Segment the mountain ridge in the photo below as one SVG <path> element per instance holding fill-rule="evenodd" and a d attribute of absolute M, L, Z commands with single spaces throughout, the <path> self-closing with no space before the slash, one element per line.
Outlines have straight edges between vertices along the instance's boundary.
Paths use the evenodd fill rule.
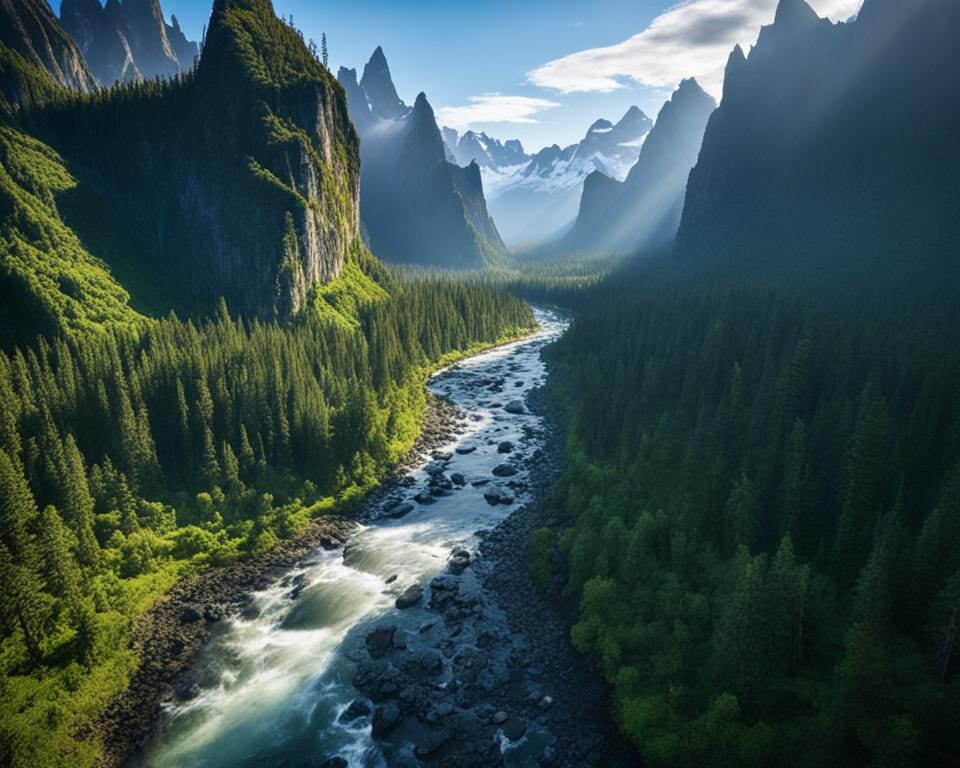
<path fill-rule="evenodd" d="M 358 82 L 355 69 L 340 67 L 337 76 L 347 95 L 351 118 L 361 137 L 362 172 L 360 208 L 365 236 L 376 255 L 390 262 L 460 269 L 476 269 L 503 261 L 506 250 L 487 208 L 480 171 L 460 168 L 449 162 L 447 149 L 426 95 L 421 92 L 411 108 L 398 98 L 382 48 L 378 46 L 363 70 L 363 75 Z"/>

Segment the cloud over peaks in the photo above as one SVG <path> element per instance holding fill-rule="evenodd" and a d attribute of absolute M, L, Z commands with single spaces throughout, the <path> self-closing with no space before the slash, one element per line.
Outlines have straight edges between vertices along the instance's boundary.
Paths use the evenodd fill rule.
<path fill-rule="evenodd" d="M 469 97 L 467 105 L 441 107 L 435 111 L 439 123 L 458 129 L 463 129 L 475 124 L 486 123 L 501 123 L 530 124 L 539 122 L 535 116 L 542 111 L 561 106 L 558 102 L 542 98 L 504 95 L 497 93 L 489 93 L 485 95 Z"/>
<path fill-rule="evenodd" d="M 607 92 L 621 88 L 631 83 L 654 87 L 672 87 L 685 77 L 696 77 L 707 90 L 719 96 L 723 74 L 723 67 L 732 48 L 738 43 L 746 50 L 756 39 L 760 27 L 773 21 L 779 0 L 683 0 L 657 16 L 646 29 L 624 41 L 610 46 L 579 51 L 549 62 L 528 73 L 528 80 L 535 85 L 564 93 L 583 92 Z M 833 20 L 845 20 L 858 11 L 863 0 L 807 0 L 818 14 Z"/>

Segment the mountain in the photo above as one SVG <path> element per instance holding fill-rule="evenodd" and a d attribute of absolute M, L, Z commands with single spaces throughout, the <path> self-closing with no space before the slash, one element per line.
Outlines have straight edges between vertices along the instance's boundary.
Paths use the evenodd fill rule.
<path fill-rule="evenodd" d="M 92 90 L 96 84 L 94 78 L 77 46 L 58 24 L 46 0 L 0 0 L 0 45 L 15 53 L 26 62 L 43 70 L 59 85 L 84 91 Z M 20 94 L 9 93 L 12 102 L 20 102 Z"/>
<path fill-rule="evenodd" d="M 480 168 L 496 169 L 528 162 L 531 158 L 526 154 L 520 141 L 515 139 L 502 142 L 489 136 L 483 132 L 477 133 L 469 129 L 461 136 L 453 129 L 444 126 L 442 133 L 449 154 L 458 165 L 465 166 L 475 161 Z"/>
<path fill-rule="evenodd" d="M 577 220 L 563 241 L 565 247 L 574 250 L 603 250 L 618 251 L 654 248 L 674 240 L 681 217 L 688 174 L 696 162 L 707 123 L 717 104 L 693 79 L 683 80 L 659 113 L 655 124 L 643 145 L 638 160 L 621 183 L 597 170 L 585 179 Z"/>
<path fill-rule="evenodd" d="M 137 314 L 165 314 L 171 307 L 207 310 L 223 295 L 232 310 L 262 318 L 286 319 L 304 307 L 313 286 L 335 279 L 360 244 L 359 201 L 359 141 L 348 115 L 345 92 L 290 27 L 275 17 L 270 0 L 217 0 L 212 10 L 205 50 L 196 71 L 173 82 L 155 82 L 105 92 L 97 100 L 79 99 L 62 89 L 29 115 L 29 125 L 3 124 L 0 187 L 1 303 L 18 307 L 17 318 L 36 318 L 22 325 L 80 331 L 97 325 L 134 324 Z"/>
<path fill-rule="evenodd" d="M 839 270 L 854 273 L 862 271 L 922 279 L 925 274 L 944 275 L 943 267 L 955 268 L 958 249 L 957 214 L 960 208 L 960 97 L 954 80 L 960 68 L 960 4 L 943 0 L 866 0 L 856 20 L 838 25 L 819 18 L 803 0 L 782 0 L 772 25 L 763 28 L 755 47 L 746 56 L 738 46 L 728 58 L 722 103 L 709 122 L 699 160 L 691 175 L 676 248 L 678 257 L 693 264 L 742 265 L 754 272 L 776 269 L 827 277 Z"/>
<path fill-rule="evenodd" d="M 125 82 L 139 78 L 170 77 L 191 68 L 199 52 L 198 44 L 188 40 L 182 31 L 175 16 L 171 17 L 171 25 L 166 23 L 158 0 L 107 0 L 106 6 L 101 6 L 100 0 L 62 0 L 60 8 L 60 23 L 78 44 L 95 76 L 102 84 L 109 85 L 118 81 Z"/>
<path fill-rule="evenodd" d="M 392 262 L 454 268 L 478 268 L 501 259 L 506 251 L 487 209 L 480 170 L 475 162 L 463 168 L 451 163 L 432 109 L 422 92 L 411 109 L 398 97 L 382 48 L 376 48 L 358 83 L 355 70 L 341 67 L 337 76 L 347 95 L 351 117 L 361 137 L 361 187 L 360 214 L 371 249 L 379 257 Z"/>
<path fill-rule="evenodd" d="M 461 136 L 447 128 L 446 139 L 449 151 L 460 165 L 475 160 L 480 167 L 491 213 L 506 241 L 512 243 L 549 239 L 558 235 L 575 219 L 584 178 L 596 170 L 621 180 L 636 161 L 645 138 L 652 125 L 648 117 L 634 105 L 615 124 L 603 119 L 593 122 L 581 141 L 563 148 L 556 145 L 543 148 L 533 156 L 527 155 L 519 141 L 511 140 L 502 143 L 482 133 L 468 131 Z"/>

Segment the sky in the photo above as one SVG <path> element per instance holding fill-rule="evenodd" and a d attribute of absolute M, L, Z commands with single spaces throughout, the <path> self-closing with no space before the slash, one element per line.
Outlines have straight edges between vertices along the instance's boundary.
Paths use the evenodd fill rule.
<path fill-rule="evenodd" d="M 499 139 L 519 138 L 529 153 L 554 143 L 564 146 L 580 140 L 593 120 L 605 118 L 615 122 L 633 104 L 653 118 L 681 79 L 693 76 L 719 100 L 723 66 L 735 43 L 747 50 L 756 40 L 760 27 L 773 21 L 778 0 L 485 0 L 481 2 L 457 0 L 273 0 L 277 15 L 290 16 L 308 39 L 327 35 L 331 70 L 352 66 L 360 72 L 376 45 L 383 46 L 399 95 L 409 104 L 424 90 L 442 125 L 484 131 Z M 212 0 L 160 0 L 166 16 L 175 14 L 188 37 L 199 40 Z M 862 0 L 807 0 L 820 15 L 842 21 L 856 13 Z M 60 0 L 50 0 L 56 10 Z"/>

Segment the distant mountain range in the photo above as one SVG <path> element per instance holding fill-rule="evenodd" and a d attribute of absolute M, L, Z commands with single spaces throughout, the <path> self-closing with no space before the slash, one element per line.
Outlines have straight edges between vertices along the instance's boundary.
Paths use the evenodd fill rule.
<path fill-rule="evenodd" d="M 697 159 L 708 119 L 716 107 L 715 101 L 692 79 L 683 80 L 659 113 L 656 123 L 642 146 L 639 158 L 622 183 L 597 169 L 585 179 L 577 221 L 561 243 L 566 250 L 639 251 L 672 244 L 681 218 L 688 176 Z"/>
<path fill-rule="evenodd" d="M 774 270 L 828 278 L 838 271 L 884 273 L 916 280 L 958 268 L 956 226 L 960 211 L 960 92 L 956 81 L 960 66 L 960 4 L 952 0 L 865 0 L 856 21 L 838 24 L 820 18 L 803 0 L 781 0 L 774 23 L 762 29 L 756 46 L 747 55 L 738 47 L 728 57 L 722 102 L 709 121 L 698 162 L 691 173 L 676 248 L 677 257 L 693 264 L 737 265 L 757 274 Z"/>
<path fill-rule="evenodd" d="M 597 120 L 590 127 L 581 141 L 561 149 L 558 145 L 546 147 L 534 155 L 527 154 L 519 140 L 500 141 L 485 134 L 467 130 L 462 136 L 448 126 L 442 129 L 448 158 L 462 166 L 475 161 L 480 168 L 490 212 L 507 243 L 539 241 L 559 236 L 576 218 L 584 178 L 597 170 L 617 179 L 623 179 L 640 154 L 640 149 L 652 126 L 650 119 L 633 105 L 616 124 L 604 119 Z"/>
<path fill-rule="evenodd" d="M 140 78 L 169 77 L 190 69 L 199 53 L 198 43 L 187 40 L 175 15 L 167 25 L 158 0 L 107 0 L 106 5 L 101 7 L 100 0 L 62 0 L 60 8 L 60 23 L 64 30 L 75 40 L 97 80 L 105 86 L 118 82 L 127 82 Z"/>
<path fill-rule="evenodd" d="M 383 50 L 377 46 L 358 82 L 356 70 L 341 67 L 337 78 L 346 91 L 352 121 L 361 137 L 361 217 L 370 247 L 377 256 L 391 262 L 451 268 L 477 268 L 502 261 L 507 253 L 497 228 L 487 210 L 480 169 L 476 161 L 462 167 L 450 162 L 432 109 L 424 93 L 419 94 L 412 109 L 398 97 Z"/>

